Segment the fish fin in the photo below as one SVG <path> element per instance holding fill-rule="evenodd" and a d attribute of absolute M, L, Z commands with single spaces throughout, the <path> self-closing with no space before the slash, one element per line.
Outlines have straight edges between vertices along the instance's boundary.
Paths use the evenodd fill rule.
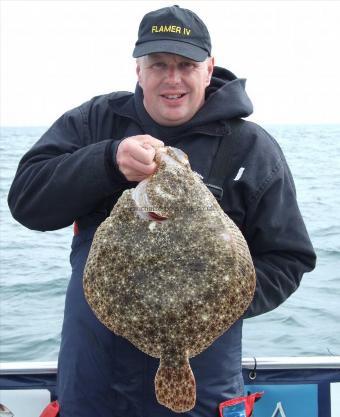
<path fill-rule="evenodd" d="M 159 403 L 178 413 L 191 410 L 195 406 L 196 400 L 196 385 L 194 376 L 187 358 L 186 361 L 178 367 L 164 365 L 161 360 L 155 379 L 155 386 L 156 396 Z"/>

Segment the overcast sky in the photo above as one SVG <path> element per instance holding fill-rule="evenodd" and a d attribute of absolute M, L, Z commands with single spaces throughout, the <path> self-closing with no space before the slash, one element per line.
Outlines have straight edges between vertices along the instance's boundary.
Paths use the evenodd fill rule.
<path fill-rule="evenodd" d="M 212 38 L 213 50 L 217 65 L 226 67 L 239 77 L 247 78 L 247 91 L 253 102 L 255 111 L 250 120 L 262 123 L 340 123 L 340 61 L 339 57 L 340 33 L 340 1 L 115 1 L 29 1 L 1 0 L 1 126 L 49 125 L 65 111 L 78 105 L 96 95 L 118 90 L 134 90 L 136 81 L 134 60 L 131 56 L 141 18 L 148 11 L 175 4 L 192 9 L 206 22 Z"/>

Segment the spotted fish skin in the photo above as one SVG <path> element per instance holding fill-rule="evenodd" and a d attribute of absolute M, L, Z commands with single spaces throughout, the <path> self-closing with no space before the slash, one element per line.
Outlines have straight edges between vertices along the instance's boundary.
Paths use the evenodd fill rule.
<path fill-rule="evenodd" d="M 167 147 L 157 150 L 155 159 L 158 166 L 156 173 L 133 189 L 124 191 L 108 218 L 97 229 L 84 272 L 84 288 L 86 299 L 100 321 L 116 334 L 124 337 L 145 353 L 161 360 L 155 379 L 157 401 L 176 412 L 184 412 L 193 408 L 196 400 L 195 380 L 188 360 L 206 349 L 242 315 L 252 300 L 256 281 L 254 268 L 247 244 L 238 228 L 223 211 L 202 181 L 199 175 L 192 171 L 185 155 L 174 148 Z"/>

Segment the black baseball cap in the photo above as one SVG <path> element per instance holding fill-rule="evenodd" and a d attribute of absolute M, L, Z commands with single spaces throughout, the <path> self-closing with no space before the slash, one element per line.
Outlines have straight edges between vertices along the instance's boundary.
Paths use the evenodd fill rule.
<path fill-rule="evenodd" d="M 211 42 L 209 33 L 207 27 L 199 17 L 190 10 L 176 6 L 167 7 L 147 13 L 143 18 L 139 26 L 138 37 L 133 53 L 133 57 L 135 58 L 154 53 L 171 53 L 183 56 L 196 61 L 203 61 L 209 56 L 211 56 Z"/>

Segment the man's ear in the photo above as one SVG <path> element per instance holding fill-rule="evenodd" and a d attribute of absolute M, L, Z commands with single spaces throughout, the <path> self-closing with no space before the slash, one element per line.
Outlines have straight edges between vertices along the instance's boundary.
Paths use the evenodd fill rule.
<path fill-rule="evenodd" d="M 207 75 L 206 86 L 209 86 L 211 79 L 214 67 L 215 61 L 214 57 L 212 57 L 208 59 L 207 66 L 208 71 Z"/>
<path fill-rule="evenodd" d="M 141 79 L 141 62 L 139 58 L 137 58 L 136 63 L 136 73 L 139 86 L 140 85 Z"/>

